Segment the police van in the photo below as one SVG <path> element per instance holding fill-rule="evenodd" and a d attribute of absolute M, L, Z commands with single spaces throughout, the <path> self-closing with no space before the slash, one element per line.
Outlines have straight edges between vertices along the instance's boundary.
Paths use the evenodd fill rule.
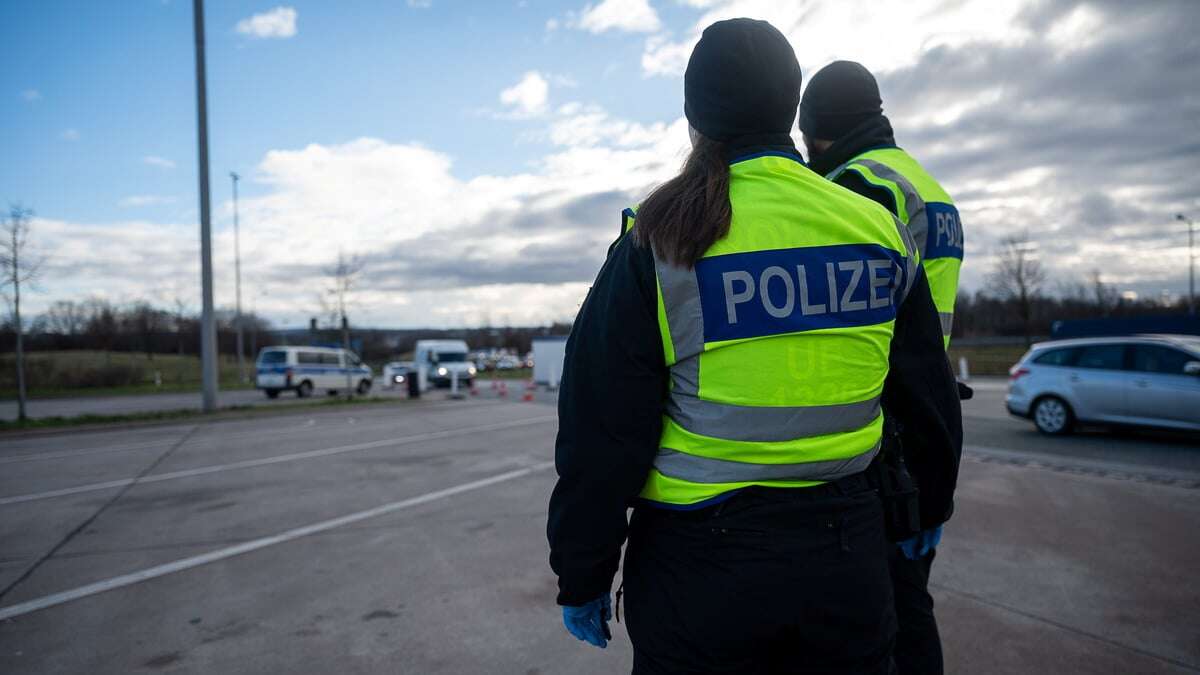
<path fill-rule="evenodd" d="M 421 388 L 438 387 L 450 387 L 455 378 L 461 386 L 470 387 L 477 373 L 477 367 L 467 359 L 469 348 L 464 340 L 417 340 L 414 353 L 414 362 L 423 379 Z"/>
<path fill-rule="evenodd" d="M 257 359 L 256 378 L 256 387 L 264 392 L 268 398 L 275 398 L 284 390 L 294 391 L 299 398 L 309 397 L 315 390 L 324 390 L 331 393 L 346 389 L 348 383 L 356 393 L 365 395 L 371 388 L 373 376 L 372 370 L 361 362 L 358 356 L 350 351 L 338 348 L 295 346 L 275 346 L 262 349 Z"/>

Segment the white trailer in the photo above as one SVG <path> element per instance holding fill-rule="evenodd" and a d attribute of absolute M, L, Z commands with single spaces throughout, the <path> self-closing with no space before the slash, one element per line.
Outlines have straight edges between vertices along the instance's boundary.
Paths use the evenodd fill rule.
<path fill-rule="evenodd" d="M 534 384 L 542 384 L 555 389 L 561 380 L 565 356 L 567 336 L 548 336 L 546 337 L 535 337 L 532 341 L 532 351 L 534 364 L 533 373 Z"/>

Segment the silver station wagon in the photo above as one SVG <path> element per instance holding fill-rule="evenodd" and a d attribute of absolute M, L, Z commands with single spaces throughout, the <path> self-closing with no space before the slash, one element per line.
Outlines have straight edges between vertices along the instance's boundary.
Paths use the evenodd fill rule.
<path fill-rule="evenodd" d="M 1035 344 L 1011 369 L 1006 405 L 1010 413 L 1032 420 L 1040 432 L 1053 435 L 1070 433 L 1077 423 L 1120 426 L 1138 426 L 1200 431 L 1200 337 L 1175 335 L 1137 335 L 1124 337 L 1103 337 L 1053 341 Z"/>

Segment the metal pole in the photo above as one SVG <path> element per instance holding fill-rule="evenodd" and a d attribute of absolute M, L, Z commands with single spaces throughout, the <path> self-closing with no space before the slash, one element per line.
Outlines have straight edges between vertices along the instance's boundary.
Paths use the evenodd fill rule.
<path fill-rule="evenodd" d="M 240 245 L 240 239 L 238 205 L 238 193 L 237 189 L 240 176 L 235 172 L 230 172 L 233 189 L 233 196 L 235 240 L 235 293 L 236 297 L 235 312 L 236 344 L 238 366 L 240 379 L 244 383 L 248 381 L 245 367 L 244 352 L 244 331 L 241 301 Z"/>
<path fill-rule="evenodd" d="M 212 413 L 217 407 L 217 350 L 213 303 L 208 146 L 204 23 L 203 0 L 193 0 L 193 8 L 198 126 L 198 156 L 202 291 L 201 360 L 203 391 L 203 411 Z"/>
<path fill-rule="evenodd" d="M 1177 214 L 1177 220 L 1183 221 L 1187 222 L 1189 239 L 1188 249 L 1189 257 L 1189 314 L 1193 316 L 1196 312 L 1195 301 L 1195 278 L 1194 269 L 1195 257 L 1193 253 L 1194 233 L 1194 224 L 1192 219 L 1186 217 L 1182 214 Z"/>

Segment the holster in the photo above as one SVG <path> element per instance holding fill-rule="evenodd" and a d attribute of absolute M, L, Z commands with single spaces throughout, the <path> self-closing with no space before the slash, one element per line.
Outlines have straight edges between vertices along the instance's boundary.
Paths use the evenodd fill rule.
<path fill-rule="evenodd" d="M 909 539 L 920 532 L 919 491 L 904 462 L 900 436 L 896 423 L 885 417 L 883 436 L 879 453 L 866 472 L 871 485 L 877 490 L 882 501 L 886 534 L 890 541 L 899 542 Z"/>

